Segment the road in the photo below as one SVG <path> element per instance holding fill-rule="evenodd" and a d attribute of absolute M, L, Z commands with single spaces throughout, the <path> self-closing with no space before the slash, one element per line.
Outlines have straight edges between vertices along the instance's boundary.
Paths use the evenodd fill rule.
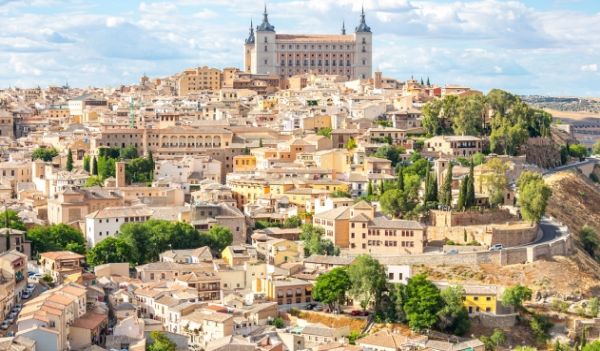
<path fill-rule="evenodd" d="M 39 295 L 43 292 L 43 286 L 37 283 L 32 282 L 35 286 L 35 288 L 33 292 L 31 297 L 28 299 L 23 299 L 18 303 L 23 304 Z M 0 330 L 0 336 L 5 337 L 7 333 L 11 331 L 15 333 L 17 332 L 17 324 L 16 322 L 18 318 L 18 315 L 15 319 L 15 320 L 7 330 Z"/>
<path fill-rule="evenodd" d="M 600 161 L 595 157 L 589 157 L 582 161 L 575 163 L 557 167 L 547 170 L 543 172 L 543 176 L 548 176 L 558 172 L 572 169 L 577 168 L 581 166 L 586 165 L 590 163 L 597 163 Z"/>

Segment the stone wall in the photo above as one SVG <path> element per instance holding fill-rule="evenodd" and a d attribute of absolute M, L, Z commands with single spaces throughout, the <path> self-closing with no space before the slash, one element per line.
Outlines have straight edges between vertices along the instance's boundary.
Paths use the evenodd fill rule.
<path fill-rule="evenodd" d="M 466 244 L 472 241 L 476 241 L 483 245 L 490 246 L 496 244 L 501 244 L 505 247 L 521 246 L 533 242 L 538 235 L 538 226 L 522 222 L 513 222 L 513 223 L 482 225 L 456 226 L 450 227 L 427 226 L 427 237 L 428 241 L 441 241 L 450 240 L 458 244 Z"/>
<path fill-rule="evenodd" d="M 480 212 L 474 211 L 458 212 L 450 211 L 432 210 L 430 214 L 430 222 L 432 226 L 443 227 L 463 226 L 482 225 L 486 225 L 492 223 L 503 223 L 515 219 L 508 210 L 491 210 Z"/>
<path fill-rule="evenodd" d="M 517 314 L 514 313 L 510 314 L 497 315 L 486 313 L 481 313 L 473 318 L 477 321 L 482 325 L 486 327 L 493 328 L 509 328 L 513 327 L 516 323 L 516 318 Z"/>

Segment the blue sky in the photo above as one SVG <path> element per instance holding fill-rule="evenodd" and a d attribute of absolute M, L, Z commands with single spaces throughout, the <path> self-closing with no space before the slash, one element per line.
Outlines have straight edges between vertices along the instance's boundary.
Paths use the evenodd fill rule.
<path fill-rule="evenodd" d="M 358 15 L 363 4 L 367 13 L 367 21 L 374 32 L 374 68 L 399 79 L 429 77 L 436 84 L 465 84 L 484 91 L 497 87 L 524 94 L 600 96 L 600 0 L 594 0 L 272 0 L 267 2 L 271 22 L 279 33 L 339 33 L 343 20 L 351 30 L 358 22 Z M 260 22 L 263 2 L 247 0 L 183 0 L 161 1 L 103 0 L 0 0 L 0 86 L 42 86 L 68 83 L 73 86 L 114 86 L 135 82 L 144 72 L 152 77 L 171 75 L 186 68 L 201 65 L 217 67 L 242 67 L 242 47 L 251 18 Z"/>

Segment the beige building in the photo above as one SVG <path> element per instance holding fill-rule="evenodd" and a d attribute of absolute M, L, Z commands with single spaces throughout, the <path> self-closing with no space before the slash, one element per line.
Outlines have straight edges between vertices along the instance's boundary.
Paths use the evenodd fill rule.
<path fill-rule="evenodd" d="M 372 74 L 372 34 L 371 29 L 366 23 L 365 14 L 362 10 L 360 23 L 352 34 L 347 34 L 344 24 L 339 35 L 306 34 L 277 34 L 274 26 L 269 23 L 267 11 L 265 6 L 262 23 L 254 29 L 251 23 L 249 35 L 245 41 L 244 50 L 244 71 L 254 74 L 272 74 L 290 78 L 294 75 L 310 73 L 339 75 L 351 79 L 369 79 Z"/>
<path fill-rule="evenodd" d="M 124 201 L 122 196 L 114 191 L 98 188 L 85 188 L 69 187 L 53 196 L 48 199 L 48 220 L 50 224 L 67 223 L 72 223 L 84 219 L 87 214 L 99 210 L 109 207 L 116 207 L 124 205 Z"/>
<path fill-rule="evenodd" d="M 480 138 L 472 136 L 436 136 L 425 141 L 425 149 L 428 151 L 437 153 L 441 155 L 457 157 L 469 157 L 474 154 L 482 151 L 482 141 Z"/>
<path fill-rule="evenodd" d="M 56 283 L 61 283 L 66 276 L 84 272 L 83 271 L 83 265 L 85 256 L 69 251 L 56 251 L 52 252 L 45 252 L 40 254 L 40 267 L 42 274 L 49 274 Z"/>
<path fill-rule="evenodd" d="M 220 70 L 215 68 L 210 68 L 205 66 L 192 69 L 188 69 L 184 71 L 178 76 L 176 84 L 178 96 L 184 96 L 190 94 L 219 90 L 222 86 L 222 74 Z"/>

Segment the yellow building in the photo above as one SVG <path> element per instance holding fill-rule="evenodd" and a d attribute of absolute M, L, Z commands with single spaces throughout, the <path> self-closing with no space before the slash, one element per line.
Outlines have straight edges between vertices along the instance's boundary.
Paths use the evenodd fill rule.
<path fill-rule="evenodd" d="M 307 181 L 307 185 L 308 185 L 313 189 L 325 191 L 330 192 L 337 192 L 335 191 L 344 192 L 348 192 L 349 188 L 348 184 L 337 180 L 323 179 L 318 179 L 320 180 Z"/>
<path fill-rule="evenodd" d="M 252 155 L 238 155 L 233 158 L 233 172 L 250 172 L 256 170 L 256 163 L 257 165 L 256 157 Z"/>
<path fill-rule="evenodd" d="M 215 68 L 210 68 L 205 66 L 192 69 L 188 69 L 181 73 L 177 79 L 177 87 L 178 95 L 181 96 L 187 95 L 191 93 L 196 93 L 208 90 L 217 90 L 221 89 L 221 85 L 222 75 L 220 70 Z"/>
<path fill-rule="evenodd" d="M 277 266 L 284 263 L 293 262 L 298 262 L 302 260 L 303 254 L 301 255 L 299 248 L 297 243 L 293 241 L 284 239 L 274 239 L 267 242 L 266 260 L 269 264 Z"/>
<path fill-rule="evenodd" d="M 248 203 L 254 203 L 259 198 L 270 193 L 269 183 L 263 179 L 232 179 L 227 181 L 227 184 L 231 189 L 233 196 L 236 201 L 238 208 L 243 209 L 244 205 Z"/>
<path fill-rule="evenodd" d="M 248 261 L 257 259 L 256 251 L 253 247 L 249 247 L 238 245 L 230 245 L 225 248 L 221 253 L 221 257 L 228 265 L 233 266 L 240 265 Z"/>
<path fill-rule="evenodd" d="M 317 189 L 309 188 L 296 188 L 291 190 L 286 191 L 284 195 L 288 197 L 289 202 L 297 206 L 299 212 L 311 212 L 306 210 L 310 210 L 310 206 L 313 204 L 316 199 L 328 194 L 329 191 Z"/>
<path fill-rule="evenodd" d="M 276 301 L 280 305 L 287 305 L 308 303 L 312 301 L 312 283 L 303 280 L 291 278 L 276 278 L 266 277 L 268 278 L 256 279 L 253 284 L 253 291 L 259 293 L 264 293 L 267 299 L 271 301 Z"/>
<path fill-rule="evenodd" d="M 344 149 L 333 149 L 320 151 L 315 152 L 313 158 L 315 163 L 319 169 L 327 170 L 331 170 L 335 173 L 346 173 L 351 171 L 352 159 L 352 153 Z"/>
<path fill-rule="evenodd" d="M 484 285 L 468 285 L 463 287 L 465 290 L 464 305 L 467 309 L 470 315 L 484 312 L 487 313 L 496 314 L 497 310 L 498 300 L 497 295 L 498 297 L 497 287 L 492 285 L 488 286 Z"/>
<path fill-rule="evenodd" d="M 305 130 L 318 130 L 322 128 L 332 128 L 331 115 L 318 115 L 316 116 L 310 116 L 304 117 L 301 121 L 302 125 L 301 128 Z"/>
<path fill-rule="evenodd" d="M 266 110 L 270 110 L 277 106 L 278 102 L 278 99 L 274 98 L 268 98 L 270 99 L 265 99 L 260 101 L 258 105 L 260 109 L 264 111 Z"/>

